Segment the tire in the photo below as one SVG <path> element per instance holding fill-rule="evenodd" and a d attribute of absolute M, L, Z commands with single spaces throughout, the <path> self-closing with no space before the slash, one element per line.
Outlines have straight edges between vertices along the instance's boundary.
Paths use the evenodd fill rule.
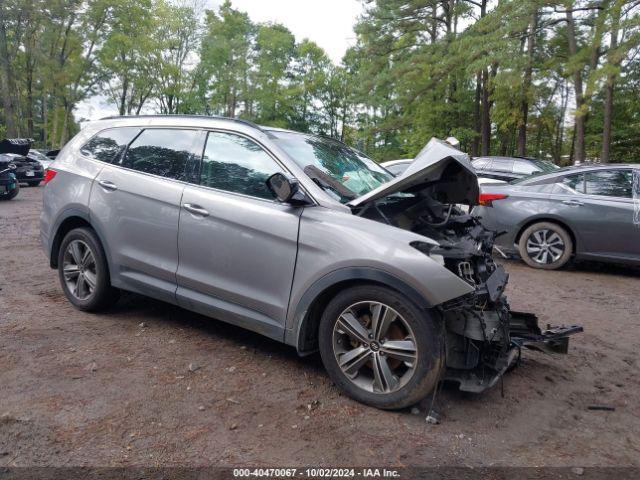
<path fill-rule="evenodd" d="M 574 246 L 572 239 L 568 232 L 563 228 L 555 223 L 547 222 L 540 222 L 532 225 L 525 229 L 520 238 L 518 246 L 519 252 L 521 257 L 526 264 L 534 268 L 550 270 L 558 269 L 564 266 L 571 258 Z"/>
<path fill-rule="evenodd" d="M 33 181 L 27 182 L 29 187 L 38 187 L 41 182 L 40 180 L 36 181 Z"/>
<path fill-rule="evenodd" d="M 66 234 L 62 241 L 58 254 L 58 274 L 63 291 L 72 305 L 81 311 L 95 312 L 105 309 L 116 303 L 119 294 L 118 290 L 111 286 L 107 262 L 101 243 L 93 230 L 86 227 L 80 227 L 72 230 Z M 89 251 L 90 257 L 86 256 Z"/>
<path fill-rule="evenodd" d="M 20 188 L 18 183 L 16 181 L 16 185 L 14 189 L 9 193 L 4 195 L 0 195 L 0 200 L 2 200 L 6 201 L 11 200 L 17 196 L 19 192 Z"/>
<path fill-rule="evenodd" d="M 345 289 L 330 301 L 324 311 L 319 325 L 319 348 L 323 363 L 331 379 L 342 391 L 355 400 L 380 409 L 398 409 L 410 406 L 420 401 L 437 385 L 444 363 L 443 347 L 444 339 L 441 324 L 431 312 L 421 310 L 402 294 L 389 288 L 376 285 L 362 285 Z M 354 335 L 345 333 L 351 324 L 346 320 L 358 322 L 369 336 L 368 344 L 354 340 L 364 331 L 358 330 Z M 377 335 L 373 318 L 390 319 L 395 317 L 383 335 Z M 415 352 L 411 354 L 411 348 L 405 349 L 412 341 Z M 408 362 L 403 361 L 407 354 L 413 359 Z M 368 329 L 363 326 L 363 319 L 368 323 Z M 390 317 L 385 317 L 385 311 L 389 313 Z M 391 375 L 382 375 L 385 371 Z M 402 344 L 403 349 L 396 349 Z"/>

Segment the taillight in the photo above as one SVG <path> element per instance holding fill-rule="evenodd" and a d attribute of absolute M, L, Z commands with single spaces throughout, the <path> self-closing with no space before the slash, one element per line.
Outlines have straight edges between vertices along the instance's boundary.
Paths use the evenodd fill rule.
<path fill-rule="evenodd" d="M 489 207 L 493 207 L 493 201 L 505 199 L 509 196 L 505 194 L 480 193 L 479 198 L 479 205 Z"/>
<path fill-rule="evenodd" d="M 45 185 L 51 181 L 56 176 L 57 172 L 58 171 L 48 168 L 47 168 L 44 173 L 43 184 Z"/>

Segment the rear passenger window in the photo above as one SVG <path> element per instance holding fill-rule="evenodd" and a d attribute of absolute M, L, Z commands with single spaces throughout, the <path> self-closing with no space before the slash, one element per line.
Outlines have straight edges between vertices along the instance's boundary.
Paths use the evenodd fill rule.
<path fill-rule="evenodd" d="M 256 143 L 244 137 L 230 133 L 210 132 L 208 136 L 202 164 L 201 177 L 201 185 L 226 191 L 272 200 L 274 196 L 267 186 L 266 181 L 272 174 L 284 171 L 272 157 L 268 154 Z"/>
<path fill-rule="evenodd" d="M 122 127 L 103 130 L 90 139 L 80 150 L 82 154 L 90 158 L 104 162 L 110 163 L 118 159 L 122 152 L 134 137 L 139 133 L 140 129 L 135 127 Z"/>
<path fill-rule="evenodd" d="M 194 154 L 201 132 L 194 130 L 166 129 L 146 129 L 138 136 L 129 147 L 122 163 L 125 167 L 142 172 L 173 179 L 186 180 L 187 174 L 187 166 Z"/>
<path fill-rule="evenodd" d="M 562 190 L 561 189 L 560 193 L 567 193 L 568 189 L 570 191 L 568 193 L 584 193 L 584 174 L 577 174 L 563 177 L 559 180 L 557 184 L 561 186 Z"/>

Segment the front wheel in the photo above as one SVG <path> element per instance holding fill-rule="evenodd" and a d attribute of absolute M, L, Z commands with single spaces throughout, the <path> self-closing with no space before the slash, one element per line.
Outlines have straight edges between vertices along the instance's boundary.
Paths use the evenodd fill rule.
<path fill-rule="evenodd" d="M 535 268 L 551 270 L 558 269 L 564 266 L 570 260 L 573 250 L 573 243 L 571 237 L 565 229 L 554 223 L 548 222 L 539 222 L 528 227 L 521 235 L 518 246 L 521 257 L 526 264 Z"/>
<path fill-rule="evenodd" d="M 110 306 L 117 300 L 118 291 L 111 286 L 109 276 L 108 267 L 103 249 L 95 232 L 89 228 L 84 227 L 74 229 L 67 233 L 62 242 L 58 254 L 58 270 L 60 282 L 64 292 L 70 302 L 77 308 L 84 311 L 97 311 Z"/>
<path fill-rule="evenodd" d="M 346 289 L 329 302 L 321 319 L 319 333 L 319 345 L 323 364 L 334 383 L 349 396 L 363 403 L 382 409 L 397 409 L 407 407 L 420 401 L 436 386 L 443 364 L 443 336 L 437 321 L 429 312 L 419 309 L 408 298 L 392 289 L 376 285 L 364 285 Z"/>

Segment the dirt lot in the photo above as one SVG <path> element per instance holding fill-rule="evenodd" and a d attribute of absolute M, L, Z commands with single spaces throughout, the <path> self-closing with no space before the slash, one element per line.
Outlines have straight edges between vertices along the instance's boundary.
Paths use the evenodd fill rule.
<path fill-rule="evenodd" d="M 74 310 L 62 294 L 55 271 L 49 269 L 37 239 L 42 188 L 24 188 L 15 200 L 0 204 L 0 466 L 29 465 L 90 465 L 113 466 L 140 465 L 243 465 L 264 466 L 321 465 L 596 466 L 640 466 L 640 379 L 638 375 L 640 342 L 640 275 L 639 271 L 585 264 L 562 272 L 537 272 L 517 262 L 505 262 L 512 279 L 508 291 L 513 308 L 537 312 L 544 323 L 582 323 L 586 333 L 573 338 L 568 356 L 553 356 L 525 351 L 522 366 L 505 377 L 503 399 L 499 387 L 479 396 L 465 395 L 451 389 L 445 390 L 437 403 L 444 422 L 436 426 L 425 424 L 423 404 L 420 413 L 378 411 L 342 397 L 325 375 L 318 356 L 299 359 L 294 350 L 261 337 L 178 308 L 133 295 L 126 295 L 112 312 L 95 316 Z M 614 412 L 587 410 L 591 404 L 614 405 Z"/>

